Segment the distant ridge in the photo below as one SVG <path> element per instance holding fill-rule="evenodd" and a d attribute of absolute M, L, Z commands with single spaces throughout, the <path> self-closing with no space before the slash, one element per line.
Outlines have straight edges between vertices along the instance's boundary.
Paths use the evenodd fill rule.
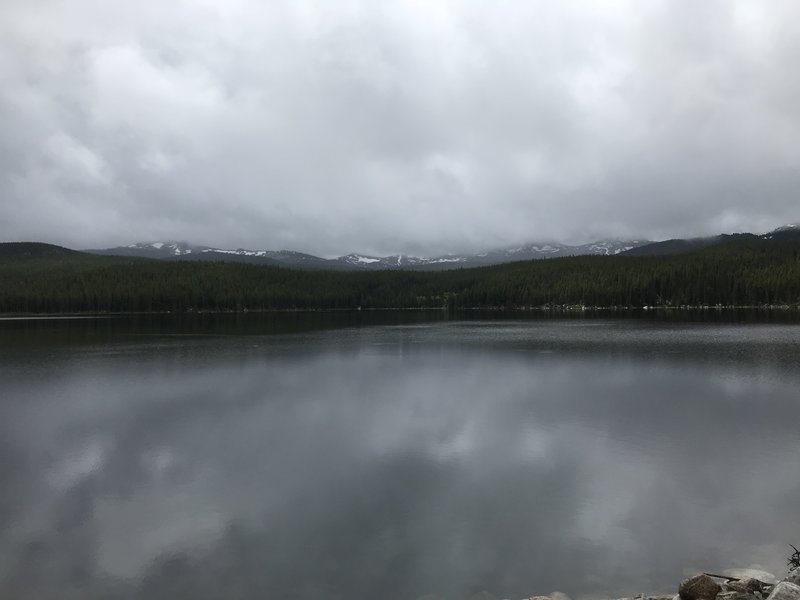
<path fill-rule="evenodd" d="M 377 256 L 355 253 L 328 259 L 292 250 L 275 250 L 223 249 L 206 246 L 193 245 L 183 241 L 143 242 L 121 247 L 83 251 L 92 254 L 149 258 L 162 260 L 239 262 L 264 265 L 331 270 L 442 270 L 488 266 L 513 262 L 572 256 L 654 256 L 685 253 L 735 241 L 760 240 L 800 240 L 800 224 L 789 224 L 764 234 L 734 233 L 700 238 L 674 239 L 656 242 L 645 240 L 603 240 L 581 245 L 570 245 L 558 243 L 530 243 L 525 245 L 494 249 L 472 254 L 454 254 L 425 257 L 403 255 Z"/>
<path fill-rule="evenodd" d="M 680 239 L 674 239 L 646 244 L 626 251 L 621 254 L 629 256 L 654 256 L 685 253 L 713 246 L 739 241 L 750 241 L 763 240 L 768 241 L 793 241 L 800 240 L 800 224 L 791 224 L 776 229 L 770 232 L 758 235 L 750 233 L 741 233 L 725 234 L 702 238 Z"/>
<path fill-rule="evenodd" d="M 103 249 L 88 249 L 83 252 L 99 255 L 135 257 L 174 261 L 218 261 L 301 268 L 331 268 L 328 260 L 307 254 L 285 250 L 273 251 L 255 251 L 241 248 L 229 250 L 191 244 L 184 241 L 165 241 L 163 242 L 142 242 L 125 246 Z"/>
<path fill-rule="evenodd" d="M 725 243 L 729 241 L 742 240 L 748 239 L 753 240 L 761 239 L 759 235 L 748 234 L 726 234 L 704 238 L 678 239 L 672 239 L 660 242 L 657 242 L 632 249 L 623 253 L 624 255 L 635 256 L 652 256 L 685 253 Z"/>
<path fill-rule="evenodd" d="M 444 255 L 429 257 L 421 257 L 406 255 L 374 256 L 355 253 L 330 259 L 290 250 L 273 250 L 225 249 L 195 245 L 182 241 L 143 242 L 114 248 L 84 250 L 89 254 L 150 258 L 173 261 L 219 261 L 303 268 L 334 270 L 380 270 L 393 269 L 438 270 L 484 266 L 537 259 L 589 255 L 612 256 L 651 242 L 645 240 L 603 240 L 583 245 L 569 245 L 557 243 L 540 243 L 489 250 L 481 253 Z"/>
<path fill-rule="evenodd" d="M 73 256 L 85 254 L 85 253 L 60 246 L 46 243 L 36 242 L 0 242 L 0 259 L 5 258 L 15 259 L 30 258 L 38 258 L 64 256 Z"/>
<path fill-rule="evenodd" d="M 406 255 L 374 256 L 355 253 L 329 259 L 291 250 L 273 250 L 225 249 L 195 245 L 182 241 L 145 242 L 112 248 L 76 251 L 52 244 L 36 242 L 14 242 L 0 243 L 0 258 L 30 258 L 88 254 L 93 255 L 146 258 L 164 261 L 200 261 L 233 262 L 294 268 L 334 270 L 443 270 L 478 267 L 533 260 L 574 256 L 655 256 L 686 253 L 736 241 L 789 241 L 800 240 L 800 224 L 789 224 L 764 234 L 736 233 L 699 238 L 677 239 L 655 242 L 644 240 L 607 240 L 581 245 L 570 245 L 555 243 L 543 243 L 495 249 L 479 253 L 442 255 L 430 257 L 418 257 Z"/>
<path fill-rule="evenodd" d="M 795 223 L 780 227 L 762 236 L 763 239 L 778 240 L 800 240 L 800 224 Z"/>

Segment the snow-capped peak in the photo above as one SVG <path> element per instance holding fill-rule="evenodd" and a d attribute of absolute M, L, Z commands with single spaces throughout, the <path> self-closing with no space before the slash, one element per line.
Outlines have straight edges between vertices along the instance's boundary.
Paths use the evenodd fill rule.
<path fill-rule="evenodd" d="M 350 264 L 371 264 L 381 262 L 381 258 L 366 256 L 355 254 L 349 254 L 339 259 Z"/>
<path fill-rule="evenodd" d="M 193 247 L 186 242 L 168 241 L 157 241 L 153 242 L 144 242 L 128 245 L 126 248 L 148 252 L 156 252 L 160 255 L 169 254 L 169 255 L 180 256 L 192 253 Z"/>

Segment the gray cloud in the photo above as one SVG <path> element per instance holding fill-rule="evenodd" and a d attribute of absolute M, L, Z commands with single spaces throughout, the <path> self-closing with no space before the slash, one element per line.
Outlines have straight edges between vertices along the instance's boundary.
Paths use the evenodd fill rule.
<path fill-rule="evenodd" d="M 9 0 L 0 9 L 0 238 L 54 241 L 77 247 L 115 245 L 150 239 L 182 239 L 215 245 L 298 249 L 327 255 L 351 251 L 437 253 L 549 238 L 577 242 L 608 236 L 670 237 L 743 230 L 761 231 L 798 219 L 796 194 L 800 186 L 800 87 L 794 72 L 800 50 L 793 28 L 800 11 L 793 3 L 724 2 L 550 3 L 412 2 L 183 2 L 142 6 L 134 2 Z"/>

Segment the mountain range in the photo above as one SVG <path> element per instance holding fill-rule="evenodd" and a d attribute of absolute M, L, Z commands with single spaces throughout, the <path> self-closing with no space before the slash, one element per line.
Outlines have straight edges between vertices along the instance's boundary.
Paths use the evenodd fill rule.
<path fill-rule="evenodd" d="M 536 259 L 583 255 L 615 255 L 651 243 L 643 240 L 628 241 L 601 241 L 577 246 L 555 243 L 530 244 L 470 254 L 456 254 L 427 257 L 420 257 L 399 254 L 381 257 L 355 253 L 329 259 L 291 250 L 273 250 L 225 249 L 174 241 L 144 242 L 113 248 L 83 250 L 88 253 L 103 255 L 129 256 L 167 260 L 203 260 L 241 262 L 274 265 L 297 268 L 352 270 L 410 269 L 443 270 L 453 268 L 465 268 Z"/>
<path fill-rule="evenodd" d="M 83 250 L 90 254 L 142 257 L 163 260 L 242 262 L 296 268 L 351 270 L 407 269 L 424 270 L 439 270 L 474 267 L 537 259 L 589 255 L 616 255 L 649 256 L 686 252 L 739 239 L 761 239 L 765 240 L 800 239 L 800 223 L 781 227 L 765 234 L 735 233 L 702 238 L 676 239 L 656 242 L 647 240 L 604 240 L 582 245 L 569 245 L 558 243 L 533 243 L 469 254 L 452 254 L 429 257 L 421 257 L 405 255 L 374 256 L 355 253 L 328 259 L 292 250 L 275 250 L 225 249 L 174 241 L 143 242 L 114 248 Z"/>

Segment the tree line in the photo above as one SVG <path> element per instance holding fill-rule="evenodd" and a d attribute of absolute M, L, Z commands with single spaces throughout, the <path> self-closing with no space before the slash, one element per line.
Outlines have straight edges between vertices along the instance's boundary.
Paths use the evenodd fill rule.
<path fill-rule="evenodd" d="M 507 308 L 572 306 L 613 307 L 724 305 L 729 306 L 800 305 L 800 242 L 737 241 L 689 253 L 664 256 L 584 256 L 519 262 L 486 267 L 435 272 L 400 270 L 357 272 L 302 270 L 224 262 L 172 262 L 79 254 L 0 256 L 0 313 L 151 312 L 405 308 Z"/>

